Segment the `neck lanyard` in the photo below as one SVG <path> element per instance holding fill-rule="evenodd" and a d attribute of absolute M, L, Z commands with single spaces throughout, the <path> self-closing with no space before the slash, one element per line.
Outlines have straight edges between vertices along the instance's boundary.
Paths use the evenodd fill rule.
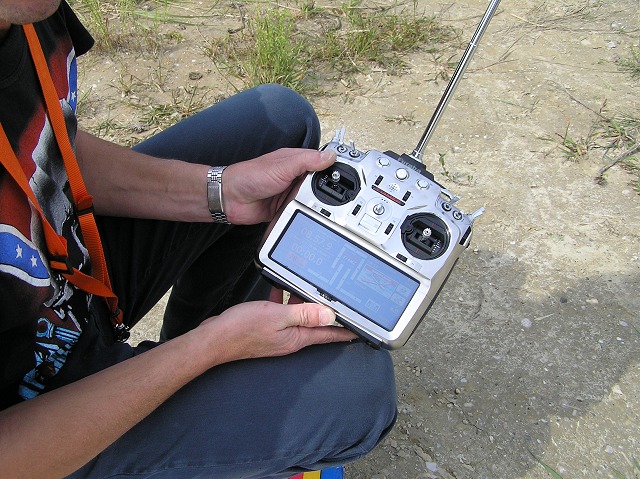
<path fill-rule="evenodd" d="M 0 159 L 2 164 L 27 197 L 40 216 L 45 236 L 45 241 L 49 255 L 49 267 L 63 276 L 70 282 L 84 291 L 104 298 L 111 313 L 116 339 L 123 342 L 129 337 L 128 328 L 123 323 L 123 313 L 118 307 L 118 299 L 112 290 L 103 250 L 93 212 L 92 198 L 87 192 L 67 131 L 64 117 L 56 89 L 48 69 L 48 65 L 33 25 L 23 25 L 23 27 L 44 97 L 47 111 L 69 180 L 75 209 L 91 262 L 92 276 L 87 275 L 72 267 L 69 262 L 66 239 L 57 234 L 46 218 L 30 186 L 27 178 L 0 123 Z"/>

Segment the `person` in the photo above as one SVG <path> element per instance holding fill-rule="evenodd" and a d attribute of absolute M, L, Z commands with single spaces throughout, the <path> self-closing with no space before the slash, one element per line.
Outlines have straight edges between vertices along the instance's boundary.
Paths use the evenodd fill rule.
<path fill-rule="evenodd" d="M 4 478 L 55 477 L 254 478 L 281 477 L 351 462 L 372 450 L 392 427 L 397 414 L 392 360 L 388 352 L 368 347 L 345 328 L 334 326 L 335 314 L 327 307 L 298 301 L 282 304 L 282 292 L 263 288 L 252 262 L 259 239 L 298 177 L 330 166 L 336 155 L 317 151 L 320 139 L 319 122 L 310 104 L 291 90 L 271 84 L 241 92 L 185 120 L 130 149 L 97 138 L 76 128 L 77 56 L 87 52 L 93 41 L 67 4 L 58 0 L 0 0 L 0 124 L 6 139 L 0 155 L 17 159 L 35 199 L 30 199 L 6 167 L 0 167 L 0 469 Z M 171 287 L 159 342 L 144 341 L 135 346 L 119 340 L 107 302 L 77 286 L 57 264 L 49 249 L 45 222 L 67 241 L 67 267 L 90 276 L 92 261 L 77 218 L 87 212 L 73 208 L 68 179 L 54 127 L 26 33 L 32 23 L 64 115 L 64 125 L 90 196 L 113 292 L 118 297 L 123 325 L 132 328 Z M 210 208 L 208 188 L 215 180 L 218 194 Z"/>

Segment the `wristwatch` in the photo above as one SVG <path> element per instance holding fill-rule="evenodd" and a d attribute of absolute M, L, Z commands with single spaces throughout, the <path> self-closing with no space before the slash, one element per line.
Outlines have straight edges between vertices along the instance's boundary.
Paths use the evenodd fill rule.
<path fill-rule="evenodd" d="M 226 216 L 224 212 L 222 197 L 222 174 L 226 166 L 213 166 L 208 170 L 207 177 L 207 193 L 208 205 L 210 213 L 214 222 L 219 223 L 224 223 L 229 224 Z"/>

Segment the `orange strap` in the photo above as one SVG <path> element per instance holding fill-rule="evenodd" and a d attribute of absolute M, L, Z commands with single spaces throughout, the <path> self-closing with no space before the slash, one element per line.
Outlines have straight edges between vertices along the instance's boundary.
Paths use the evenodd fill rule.
<path fill-rule="evenodd" d="M 0 124 L 0 151 L 5 152 L 0 157 L 3 165 L 19 186 L 39 213 L 45 233 L 45 240 L 49 254 L 49 264 L 52 269 L 58 271 L 70 282 L 86 292 L 103 297 L 107 302 L 118 339 L 125 339 L 126 329 L 122 322 L 123 318 L 122 312 L 118 307 L 118 299 L 112 290 L 103 250 L 93 212 L 92 198 L 87 192 L 66 128 L 66 124 L 55 86 L 51 77 L 45 57 L 33 25 L 23 26 L 44 96 L 48 115 L 62 156 L 69 180 L 76 212 L 92 265 L 92 277 L 82 273 L 68 264 L 68 255 L 65 238 L 57 234 L 44 215 L 4 131 Z"/>

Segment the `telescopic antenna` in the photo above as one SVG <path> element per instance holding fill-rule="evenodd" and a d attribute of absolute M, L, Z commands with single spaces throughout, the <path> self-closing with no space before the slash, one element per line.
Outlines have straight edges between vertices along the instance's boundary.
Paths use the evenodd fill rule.
<path fill-rule="evenodd" d="M 410 156 L 421 163 L 423 152 L 430 140 L 440 120 L 443 113 L 451 98 L 469 63 L 500 2 L 500 0 L 492 0 L 483 17 L 478 27 L 446 88 L 444 93 L 419 142 L 415 149 Z"/>

